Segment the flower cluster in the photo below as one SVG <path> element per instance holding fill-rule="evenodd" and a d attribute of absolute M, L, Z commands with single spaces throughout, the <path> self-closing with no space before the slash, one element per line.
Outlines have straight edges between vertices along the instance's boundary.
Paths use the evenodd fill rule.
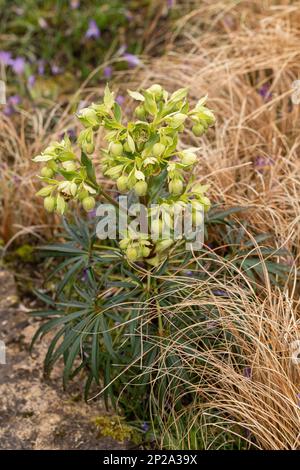
<path fill-rule="evenodd" d="M 49 146 L 39 155 L 32 160 L 38 162 L 42 162 L 46 164 L 41 170 L 40 178 L 47 184 L 36 194 L 44 198 L 44 207 L 49 212 L 56 210 L 59 214 L 63 215 L 67 208 L 67 204 L 70 199 L 74 199 L 79 200 L 86 211 L 92 210 L 95 205 L 95 200 L 93 196 L 97 193 L 97 186 L 95 187 L 94 183 L 89 181 L 88 172 L 84 164 L 84 160 L 80 163 L 72 147 L 69 137 L 66 135 L 61 142 L 54 142 Z"/>
<path fill-rule="evenodd" d="M 103 102 L 80 110 L 78 117 L 84 128 L 78 136 L 77 143 L 81 150 L 81 161 L 77 158 L 67 137 L 60 143 L 53 143 L 40 155 L 33 160 L 47 163 L 41 173 L 41 177 L 48 185 L 37 194 L 45 197 L 45 208 L 50 211 L 56 210 L 61 214 L 65 212 L 69 200 L 74 199 L 80 200 L 85 210 L 89 211 L 95 206 L 95 194 L 106 195 L 97 184 L 92 161 L 89 156 L 95 152 L 95 136 L 101 126 L 107 131 L 106 135 L 107 145 L 102 150 L 101 162 L 104 175 L 115 181 L 119 193 L 131 193 L 148 208 L 150 218 L 151 212 L 150 204 L 155 202 L 158 212 L 155 222 L 151 221 L 151 232 L 137 236 L 128 232 L 120 243 L 120 248 L 125 251 L 129 261 L 145 260 L 151 264 L 157 265 L 163 257 L 165 252 L 173 243 L 172 237 L 164 237 L 162 227 L 165 223 L 173 231 L 176 210 L 181 209 L 190 204 L 195 210 L 200 207 L 207 211 L 211 204 L 205 193 L 208 187 L 194 182 L 193 178 L 188 176 L 198 159 L 197 148 L 177 150 L 179 135 L 190 120 L 193 134 L 200 137 L 215 120 L 213 113 L 205 105 L 206 97 L 199 100 L 194 109 L 189 108 L 186 88 L 179 89 L 171 95 L 157 83 L 149 88 L 141 91 L 128 91 L 130 97 L 138 102 L 135 111 L 136 121 L 130 121 L 125 125 L 122 120 L 122 111 L 108 85 L 105 90 Z M 58 174 L 62 177 L 62 181 L 57 179 Z M 158 236 L 153 239 L 153 232 Z"/>

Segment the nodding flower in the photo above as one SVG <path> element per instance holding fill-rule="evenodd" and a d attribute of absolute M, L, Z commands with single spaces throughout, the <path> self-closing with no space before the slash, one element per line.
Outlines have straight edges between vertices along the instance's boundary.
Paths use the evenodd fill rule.
<path fill-rule="evenodd" d="M 130 67 L 135 67 L 139 65 L 140 65 L 141 61 L 140 60 L 136 55 L 129 53 L 124 53 L 123 57 Z"/>
<path fill-rule="evenodd" d="M 24 58 L 22 57 L 17 57 L 16 59 L 12 59 L 10 62 L 10 64 L 15 74 L 20 75 L 24 72 L 26 63 Z"/>
<path fill-rule="evenodd" d="M 244 377 L 250 379 L 251 379 L 252 373 L 252 369 L 249 367 L 245 367 L 243 373 Z"/>
<path fill-rule="evenodd" d="M 259 95 L 265 100 L 263 101 L 269 101 L 272 97 L 272 93 L 270 91 L 270 85 L 266 83 L 261 86 L 258 91 Z"/>
<path fill-rule="evenodd" d="M 37 64 L 38 66 L 38 74 L 40 75 L 44 75 L 45 71 L 45 61 L 43 60 L 38 60 Z"/>
<path fill-rule="evenodd" d="M 274 160 L 270 157 L 260 156 L 256 156 L 254 160 L 254 166 L 257 170 L 259 173 L 263 173 L 264 169 L 265 169 L 274 164 Z"/>
<path fill-rule="evenodd" d="M 63 69 L 55 64 L 52 64 L 51 67 L 51 71 L 53 75 L 58 75 L 62 73 Z"/>
<path fill-rule="evenodd" d="M 7 66 L 7 65 L 11 65 L 12 59 L 11 53 L 7 51 L 0 51 L 0 63 Z"/>
<path fill-rule="evenodd" d="M 36 79 L 34 75 L 30 75 L 27 80 L 27 84 L 29 88 L 32 88 L 34 86 Z"/>
<path fill-rule="evenodd" d="M 78 0 L 70 0 L 70 5 L 71 9 L 78 9 L 80 5 L 80 1 Z"/>
<path fill-rule="evenodd" d="M 121 106 L 124 102 L 125 99 L 124 96 L 120 95 L 117 95 L 116 100 L 117 103 Z"/>
<path fill-rule="evenodd" d="M 150 427 L 149 427 L 148 423 L 145 422 L 141 424 L 141 428 L 143 432 L 147 432 L 148 431 Z"/>
<path fill-rule="evenodd" d="M 6 116 L 10 116 L 14 114 L 16 111 L 15 107 L 19 105 L 21 102 L 21 97 L 18 95 L 12 95 L 12 96 L 8 98 L 7 103 L 3 110 L 3 112 Z"/>
<path fill-rule="evenodd" d="M 111 66 L 106 66 L 103 71 L 103 74 L 105 78 L 110 79 L 112 75 L 112 70 L 113 70 Z"/>
<path fill-rule="evenodd" d="M 85 34 L 85 37 L 88 39 L 97 39 L 99 38 L 101 34 L 100 30 L 97 25 L 96 21 L 92 19 L 89 22 L 88 28 Z"/>

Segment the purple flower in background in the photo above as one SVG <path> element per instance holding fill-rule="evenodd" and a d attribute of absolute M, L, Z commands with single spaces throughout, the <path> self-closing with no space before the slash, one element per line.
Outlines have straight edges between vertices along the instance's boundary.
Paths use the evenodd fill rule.
<path fill-rule="evenodd" d="M 103 74 L 105 78 L 110 79 L 112 75 L 112 67 L 110 66 L 108 66 L 104 68 Z"/>
<path fill-rule="evenodd" d="M 68 135 L 70 139 L 75 139 L 76 137 L 76 132 L 74 128 L 69 129 L 67 131 L 67 135 Z"/>
<path fill-rule="evenodd" d="M 4 114 L 8 117 L 15 113 L 14 107 L 11 106 L 7 104 L 4 108 L 3 111 Z"/>
<path fill-rule="evenodd" d="M 13 70 L 17 75 L 21 75 L 24 72 L 25 66 L 26 63 L 24 58 L 22 57 L 17 57 L 16 59 L 12 59 L 10 65 L 11 65 Z"/>
<path fill-rule="evenodd" d="M 74 128 L 71 128 L 67 130 L 66 131 L 59 134 L 59 138 L 62 139 L 67 135 L 71 140 L 74 140 L 76 137 L 76 133 Z"/>
<path fill-rule="evenodd" d="M 133 15 L 129 10 L 125 10 L 125 16 L 128 21 L 131 21 L 133 19 Z"/>
<path fill-rule="evenodd" d="M 167 0 L 167 6 L 168 8 L 172 8 L 174 5 L 174 0 Z"/>
<path fill-rule="evenodd" d="M 75 9 L 79 8 L 80 4 L 80 1 L 78 0 L 70 0 L 70 5 L 71 9 Z"/>
<path fill-rule="evenodd" d="M 213 295 L 225 297 L 227 297 L 228 299 L 229 295 L 226 291 L 219 289 L 214 289 L 216 290 L 212 290 Z"/>
<path fill-rule="evenodd" d="M 223 19 L 225 26 L 229 29 L 233 29 L 235 25 L 233 17 L 230 15 L 228 14 L 224 16 L 224 21 Z"/>
<path fill-rule="evenodd" d="M 39 60 L 38 63 L 38 74 L 40 75 L 44 75 L 45 71 L 45 61 L 43 60 Z"/>
<path fill-rule="evenodd" d="M 124 103 L 125 99 L 124 96 L 120 95 L 117 95 L 116 100 L 116 101 L 120 106 Z"/>
<path fill-rule="evenodd" d="M 218 326 L 218 322 L 213 320 L 208 322 L 207 323 L 206 325 L 208 330 L 215 330 Z"/>
<path fill-rule="evenodd" d="M 21 97 L 18 95 L 13 95 L 8 99 L 8 103 L 14 106 L 16 106 L 20 104 L 21 102 Z"/>
<path fill-rule="evenodd" d="M 39 26 L 43 29 L 47 29 L 48 28 L 48 24 L 46 20 L 43 18 L 39 18 L 38 21 Z"/>
<path fill-rule="evenodd" d="M 11 53 L 6 51 L 0 51 L 0 63 L 4 65 L 11 65 L 12 57 L 11 58 Z"/>
<path fill-rule="evenodd" d="M 272 97 L 272 93 L 270 92 L 270 88 L 269 84 L 265 84 L 261 86 L 258 91 L 259 95 L 265 100 L 263 101 L 269 101 Z"/>
<path fill-rule="evenodd" d="M 3 110 L 3 112 L 6 116 L 10 116 L 16 112 L 15 107 L 21 103 L 21 99 L 19 95 L 12 95 L 12 96 L 8 98 L 7 103 Z"/>
<path fill-rule="evenodd" d="M 96 209 L 92 209 L 94 210 L 89 211 L 87 214 L 88 219 L 92 219 L 96 217 L 96 211 L 97 213 Z"/>
<path fill-rule="evenodd" d="M 36 79 L 34 75 L 30 75 L 27 80 L 27 84 L 29 88 L 32 88 L 34 86 Z"/>
<path fill-rule="evenodd" d="M 81 280 L 84 282 L 86 282 L 88 279 L 88 268 L 84 268 L 82 274 Z"/>
<path fill-rule="evenodd" d="M 53 75 L 58 75 L 62 73 L 63 69 L 55 64 L 52 64 L 51 67 L 51 71 Z"/>
<path fill-rule="evenodd" d="M 259 173 L 263 173 L 264 169 L 274 164 L 274 160 L 272 158 L 263 156 L 256 156 L 254 162 L 254 167 L 257 169 Z"/>
<path fill-rule="evenodd" d="M 17 184 L 21 182 L 21 180 L 20 176 L 16 175 L 14 175 L 13 178 L 14 183 L 16 183 Z"/>
<path fill-rule="evenodd" d="M 245 367 L 243 373 L 244 377 L 250 379 L 251 379 L 252 371 L 250 367 Z"/>
<path fill-rule="evenodd" d="M 141 62 L 139 58 L 135 55 L 130 53 L 124 53 L 123 57 L 127 62 L 130 67 L 134 67 L 138 66 Z"/>
<path fill-rule="evenodd" d="M 145 422 L 141 424 L 141 428 L 143 432 L 147 432 L 149 429 L 149 425 Z"/>
<path fill-rule="evenodd" d="M 92 20 L 89 21 L 89 25 L 87 30 L 85 34 L 85 37 L 89 39 L 94 38 L 92 39 L 97 39 L 99 38 L 101 33 L 100 30 L 97 25 L 96 21 L 92 19 Z"/>

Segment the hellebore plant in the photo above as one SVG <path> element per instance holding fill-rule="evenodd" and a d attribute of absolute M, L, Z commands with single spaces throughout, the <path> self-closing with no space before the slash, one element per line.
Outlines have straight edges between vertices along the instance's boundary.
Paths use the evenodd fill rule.
<path fill-rule="evenodd" d="M 208 338 L 206 324 L 214 325 L 220 314 L 219 307 L 210 298 L 198 301 L 203 286 L 211 286 L 211 296 L 229 297 L 225 287 L 220 289 L 213 284 L 224 286 L 241 271 L 240 283 L 248 290 L 250 281 L 255 291 L 266 267 L 274 284 L 281 278 L 285 279 L 290 267 L 274 263 L 274 257 L 283 256 L 282 251 L 267 245 L 259 252 L 254 249 L 263 239 L 264 245 L 270 234 L 257 234 L 256 239 L 249 242 L 244 228 L 224 220 L 228 215 L 241 211 L 241 207 L 225 209 L 212 208 L 206 216 L 205 232 L 218 235 L 223 244 L 218 250 L 201 248 L 199 256 L 181 246 L 186 241 L 173 238 L 175 206 L 203 207 L 202 214 L 209 209 L 210 203 L 205 193 L 207 187 L 195 182 L 191 174 L 197 160 L 197 149 L 178 150 L 179 134 L 190 124 L 196 136 L 201 136 L 214 121 L 213 113 L 205 106 L 205 98 L 201 99 L 193 109 L 189 109 L 186 89 L 180 89 L 170 95 L 159 85 L 152 85 L 148 90 L 128 92 L 138 103 L 135 112 L 136 120 L 124 124 L 120 107 L 107 86 L 102 104 L 94 104 L 80 111 L 78 117 L 84 127 L 78 137 L 76 150 L 67 136 L 60 143 L 55 142 L 33 160 L 44 164 L 39 178 L 46 184 L 38 193 L 44 197 L 45 208 L 63 215 L 74 202 L 82 206 L 85 211 L 94 211 L 96 200 L 106 200 L 121 213 L 120 204 L 114 194 L 142 203 L 151 222 L 151 230 L 137 234 L 126 225 L 127 232 L 118 238 L 101 238 L 97 231 L 99 217 L 63 219 L 64 231 L 61 242 L 43 247 L 43 254 L 59 261 L 48 278 L 46 286 L 52 294 L 41 291 L 36 294 L 48 306 L 32 314 L 44 320 L 34 336 L 32 343 L 51 331 L 52 337 L 44 363 L 45 375 L 49 374 L 57 360 L 64 358 L 63 386 L 72 378 L 80 373 L 86 378 L 84 392 L 86 399 L 90 394 L 92 384 L 97 384 L 107 403 L 122 409 L 127 419 L 148 422 L 154 417 L 149 411 L 154 402 L 159 409 L 172 409 L 170 390 L 177 391 L 176 407 L 191 406 L 179 398 L 188 394 L 188 384 L 196 383 L 198 388 L 199 376 L 186 368 L 186 361 L 190 359 L 190 346 L 214 350 L 219 339 L 219 330 L 211 328 Z M 100 161 L 104 175 L 117 184 L 109 194 L 97 181 L 94 167 Z M 100 128 L 105 128 L 107 145 L 93 157 L 95 137 Z M 184 332 L 184 340 L 177 349 L 184 351 L 183 358 L 178 355 L 174 346 L 179 331 Z M 165 220 L 152 218 L 153 205 L 164 208 L 163 215 Z M 165 237 L 161 226 L 165 221 L 171 234 Z"/>
<path fill-rule="evenodd" d="M 122 111 L 108 85 L 105 90 L 103 104 L 94 104 L 81 110 L 77 116 L 84 127 L 77 139 L 77 144 L 81 152 L 80 160 L 67 135 L 61 142 L 54 142 L 33 161 L 45 163 L 40 176 L 46 185 L 37 193 L 44 198 L 45 209 L 50 212 L 55 211 L 62 215 L 66 212 L 70 201 L 74 200 L 80 203 L 86 212 L 93 210 L 96 204 L 96 198 L 103 197 L 114 204 L 117 204 L 97 182 L 93 162 L 101 160 L 103 172 L 106 177 L 115 181 L 119 193 L 132 195 L 148 208 L 148 216 L 151 217 L 151 204 L 155 203 L 158 214 L 157 220 L 151 223 L 151 233 L 143 233 L 139 236 L 129 230 L 122 237 L 119 245 L 131 262 L 144 261 L 153 266 L 159 265 L 166 256 L 174 241 L 170 236 L 166 238 L 163 232 L 163 224 L 167 223 L 174 232 L 174 216 L 176 210 L 183 209 L 189 205 L 192 209 L 195 222 L 197 210 L 207 211 L 211 204 L 205 193 L 208 187 L 195 183 L 193 178 L 189 176 L 197 160 L 196 148 L 189 148 L 181 151 L 177 149 L 179 135 L 190 122 L 195 136 L 201 136 L 214 122 L 214 115 L 205 105 L 206 98 L 200 99 L 195 107 L 190 110 L 187 98 L 187 89 L 183 88 L 176 91 L 171 95 L 156 83 L 146 90 L 140 91 L 128 91 L 129 95 L 138 102 L 135 111 L 136 121 L 130 121 L 125 125 L 122 121 Z M 106 131 L 107 146 L 101 150 L 101 157 L 89 158 L 95 151 L 95 134 L 103 127 Z"/>
<path fill-rule="evenodd" d="M 136 416 L 145 421 L 149 420 L 149 376 L 138 379 L 141 363 L 150 369 L 161 353 L 160 345 L 147 341 L 149 335 L 166 339 L 172 335 L 170 323 L 166 322 L 161 310 L 179 301 L 177 295 L 183 295 L 173 277 L 186 272 L 196 263 L 192 252 L 185 250 L 173 239 L 174 207 L 190 205 L 194 208 L 200 206 L 203 212 L 209 210 L 210 202 L 205 193 L 207 188 L 194 181 L 190 174 L 197 161 L 196 148 L 178 150 L 179 134 L 190 124 L 195 135 L 200 136 L 214 123 L 214 115 L 205 105 L 205 98 L 201 99 L 193 109 L 188 108 L 187 89 L 182 88 L 170 95 L 157 83 L 144 91 L 129 91 L 129 95 L 139 103 L 135 109 L 136 120 L 123 123 L 121 109 L 114 99 L 114 94 L 106 87 L 103 102 L 81 110 L 77 116 L 84 127 L 77 139 L 78 148 L 76 151 L 68 137 L 47 147 L 34 161 L 44 163 L 40 176 L 45 185 L 38 193 L 44 200 L 45 210 L 63 215 L 74 201 L 82 206 L 85 211 L 94 211 L 97 199 L 106 200 L 121 210 L 112 193 L 119 193 L 143 204 L 150 216 L 154 204 L 165 209 L 163 213 L 173 232 L 166 239 L 161 230 L 164 221 L 159 218 L 155 223 L 151 220 L 151 231 L 136 235 L 129 230 L 118 239 L 98 239 L 95 229 L 95 220 L 88 217 L 85 222 L 75 217 L 75 223 L 64 220 L 64 242 L 43 247 L 44 255 L 63 260 L 48 279 L 56 275 L 55 297 L 41 292 L 37 294 L 49 307 L 33 314 L 48 320 L 36 331 L 33 342 L 53 329 L 53 335 L 45 361 L 45 374 L 50 373 L 53 365 L 60 357 L 64 358 L 64 384 L 84 368 L 87 375 L 85 390 L 86 397 L 93 382 L 104 385 L 104 397 L 116 405 L 115 397 L 123 391 L 119 402 L 127 416 Z M 94 167 L 100 160 L 104 176 L 116 182 L 116 190 L 109 194 L 97 181 Z M 95 137 L 100 128 L 105 128 L 107 145 L 93 159 Z M 143 317 L 149 306 L 151 314 L 144 322 Z M 57 273 L 64 275 L 57 280 Z M 138 388 L 134 384 L 140 380 Z"/>

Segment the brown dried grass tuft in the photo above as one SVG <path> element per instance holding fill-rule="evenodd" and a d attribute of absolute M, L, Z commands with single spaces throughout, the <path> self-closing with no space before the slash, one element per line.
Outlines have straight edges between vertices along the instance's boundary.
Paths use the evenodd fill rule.
<path fill-rule="evenodd" d="M 295 363 L 294 354 L 297 349 L 300 330 L 299 305 L 293 284 L 282 290 L 270 288 L 268 276 L 265 269 L 265 286 L 257 290 L 247 282 L 244 273 L 238 269 L 231 270 L 230 264 L 220 261 L 220 276 L 208 273 L 205 281 L 189 278 L 173 279 L 183 297 L 175 306 L 160 308 L 164 331 L 172 331 L 171 335 L 167 334 L 160 338 L 151 336 L 148 342 L 160 346 L 160 355 L 152 368 L 152 403 L 155 422 L 160 422 L 160 432 L 157 437 L 161 446 L 176 449 L 205 449 L 252 448 L 273 450 L 300 449 L 299 421 L 300 417 L 300 363 Z M 146 324 L 158 314 L 153 310 L 145 312 L 144 319 Z M 204 256 L 197 260 L 202 267 L 205 263 Z M 227 296 L 216 296 L 216 291 L 226 292 Z"/>

